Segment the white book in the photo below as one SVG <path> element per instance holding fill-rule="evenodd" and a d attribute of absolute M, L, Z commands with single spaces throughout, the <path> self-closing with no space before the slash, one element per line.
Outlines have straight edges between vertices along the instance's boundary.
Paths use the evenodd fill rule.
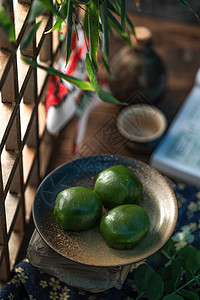
<path fill-rule="evenodd" d="M 151 155 L 150 164 L 152 166 L 164 174 L 190 184 L 200 186 L 200 68 L 196 75 L 195 84 L 182 106 L 175 117 L 166 134 L 158 146 Z"/>

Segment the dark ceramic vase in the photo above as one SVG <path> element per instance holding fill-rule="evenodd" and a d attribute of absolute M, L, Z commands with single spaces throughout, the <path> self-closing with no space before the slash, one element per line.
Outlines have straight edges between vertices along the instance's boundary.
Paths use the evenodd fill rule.
<path fill-rule="evenodd" d="M 111 61 L 112 75 L 110 79 L 110 85 L 112 93 L 116 98 L 123 102 L 133 103 L 137 102 L 138 97 L 137 96 L 138 92 L 142 97 L 143 102 L 150 103 L 154 103 L 161 98 L 165 90 L 166 82 L 166 74 L 164 65 L 161 59 L 152 46 L 152 33 L 147 27 L 135 26 L 136 37 L 132 35 L 131 40 L 133 47 L 125 46 L 113 57 Z"/>

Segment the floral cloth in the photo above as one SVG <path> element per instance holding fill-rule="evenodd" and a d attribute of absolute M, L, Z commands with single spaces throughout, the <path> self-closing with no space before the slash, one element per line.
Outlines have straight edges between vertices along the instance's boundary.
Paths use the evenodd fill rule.
<path fill-rule="evenodd" d="M 56 278 L 48 274 L 40 272 L 34 267 L 30 263 L 27 259 L 25 259 L 17 265 L 14 268 L 13 272 L 14 276 L 0 292 L 0 300 L 14 299 L 25 300 L 25 299 L 40 300 L 50 299 L 57 300 L 72 299 L 79 300 L 86 299 L 93 300 L 97 299 L 102 300 L 113 299 L 120 300 L 118 299 L 128 300 L 135 299 L 137 294 L 133 286 L 133 270 L 130 271 L 121 290 L 120 291 L 114 288 L 102 293 L 93 294 L 67 285 L 61 282 Z M 175 183 L 175 193 L 177 198 L 179 210 L 178 222 L 172 237 L 175 242 L 180 243 L 193 245 L 200 250 L 200 191 L 198 188 L 180 183 Z"/>

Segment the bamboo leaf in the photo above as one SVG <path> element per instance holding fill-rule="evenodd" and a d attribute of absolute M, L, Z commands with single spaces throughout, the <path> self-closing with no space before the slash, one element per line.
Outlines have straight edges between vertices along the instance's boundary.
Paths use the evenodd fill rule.
<path fill-rule="evenodd" d="M 56 76 L 57 76 L 65 80 L 66 80 L 75 85 L 81 89 L 90 91 L 94 91 L 95 90 L 91 83 L 87 81 L 83 81 L 73 77 L 65 74 L 55 69 L 50 67 L 46 67 L 37 63 L 36 61 L 32 60 L 32 61 L 24 57 L 22 57 L 23 61 L 27 64 L 28 64 L 33 68 L 37 68 L 37 67 L 44 70 L 50 74 Z"/>
<path fill-rule="evenodd" d="M 108 20 L 110 25 L 115 29 L 125 42 L 125 43 L 131 47 L 132 47 L 129 37 L 129 36 L 126 31 L 124 31 L 121 25 L 117 20 L 112 14 L 109 10 L 108 12 L 108 18 L 109 18 Z"/>
<path fill-rule="evenodd" d="M 191 10 L 191 9 L 190 5 L 189 5 L 187 0 L 177 0 L 181 3 L 186 7 Z"/>
<path fill-rule="evenodd" d="M 45 7 L 55 15 L 56 15 L 64 21 L 64 18 L 63 17 L 57 8 L 53 3 L 52 0 L 39 0 Z"/>
<path fill-rule="evenodd" d="M 10 41 L 13 42 L 15 41 L 15 32 L 13 23 L 10 19 L 6 14 L 2 6 L 0 6 L 0 26 L 8 37 L 9 37 Z"/>
<path fill-rule="evenodd" d="M 89 5 L 90 4 L 90 0 L 77 0 L 79 1 L 75 1 L 75 4 L 77 2 L 79 4 Z"/>
<path fill-rule="evenodd" d="M 63 17 L 57 8 L 53 3 L 51 0 L 34 0 L 32 4 L 29 20 L 31 23 L 36 17 L 40 16 L 45 8 L 47 9 L 55 15 L 57 16 L 64 21 L 64 19 Z"/>
<path fill-rule="evenodd" d="M 120 16 L 120 11 L 116 8 L 113 6 L 113 4 L 108 1 L 107 5 L 108 9 L 109 9 L 113 12 L 119 16 Z"/>
<path fill-rule="evenodd" d="M 199 17 L 192 8 L 189 4 L 187 0 L 177 0 L 182 4 L 188 9 L 195 15 L 198 20 L 199 18 Z"/>
<path fill-rule="evenodd" d="M 103 43 L 102 50 L 104 58 L 107 62 L 107 60 L 109 56 L 109 38 L 108 33 L 109 29 L 108 22 L 108 18 L 107 9 L 108 11 L 107 4 L 108 0 L 104 0 L 100 7 L 100 14 L 102 23 L 103 33 Z"/>
<path fill-rule="evenodd" d="M 120 102 L 110 94 L 105 91 L 100 87 L 98 86 L 96 90 L 95 90 L 98 96 L 102 101 L 112 104 L 119 104 Z"/>
<path fill-rule="evenodd" d="M 55 30 L 60 27 L 63 22 L 64 21 L 62 20 L 67 18 L 68 10 L 68 1 L 71 1 L 69 0 L 65 0 L 62 5 L 60 9 L 60 13 L 62 14 L 63 18 L 64 19 L 62 19 L 58 17 L 55 22 L 53 26 L 49 31 L 48 31 L 44 33 L 47 34 Z"/>
<path fill-rule="evenodd" d="M 86 59 L 85 63 L 87 72 L 91 83 L 94 89 L 101 100 L 108 103 L 115 104 L 119 104 L 120 102 L 110 94 L 105 91 L 100 87 L 99 87 L 97 82 L 95 73 L 92 62 L 91 61 L 88 52 L 86 55 Z"/>
<path fill-rule="evenodd" d="M 90 5 L 88 11 L 88 16 L 89 34 L 89 43 L 90 51 L 92 62 L 96 71 L 98 70 L 97 55 L 98 48 L 99 42 L 99 0 L 91 0 Z"/>
<path fill-rule="evenodd" d="M 126 22 L 126 0 L 121 0 L 121 24 L 123 29 L 125 30 Z"/>
<path fill-rule="evenodd" d="M 93 65 L 91 61 L 88 53 L 87 52 L 86 57 L 85 64 L 88 75 L 91 83 L 95 90 L 96 90 L 98 83 L 97 85 L 96 75 L 94 70 Z"/>
<path fill-rule="evenodd" d="M 71 41 L 73 26 L 72 20 L 73 10 L 73 4 L 71 0 L 68 1 L 68 7 L 67 20 L 67 24 L 66 41 L 66 64 L 68 63 L 71 53 Z"/>
<path fill-rule="evenodd" d="M 50 30 L 46 31 L 45 34 L 47 34 L 53 32 L 55 30 L 60 27 L 63 22 L 60 18 L 57 18 L 57 19 L 53 26 Z"/>
<path fill-rule="evenodd" d="M 83 21 L 83 25 L 84 31 L 87 37 L 89 36 L 89 31 L 88 16 L 88 11 L 87 6 L 86 8 Z"/>
<path fill-rule="evenodd" d="M 45 7 L 43 3 L 42 4 L 40 0 L 34 0 L 32 3 L 32 4 L 29 17 L 29 22 L 33 22 L 36 18 L 42 14 L 45 8 Z"/>
<path fill-rule="evenodd" d="M 127 25 L 130 31 L 134 36 L 135 34 L 135 32 L 134 27 L 130 19 L 126 13 L 126 19 Z M 108 0 L 108 9 L 109 9 L 114 13 L 119 16 L 120 16 L 120 12 L 119 10 L 120 6 L 118 5 L 116 9 Z M 117 4 L 117 1 L 116 2 Z"/>
<path fill-rule="evenodd" d="M 39 27 L 42 22 L 41 20 L 40 22 L 33 24 L 33 25 L 29 30 L 26 35 L 25 38 L 24 38 L 20 48 L 22 49 L 20 50 L 22 50 L 26 49 L 34 38 Z"/>
<path fill-rule="evenodd" d="M 112 0 L 113 4 L 119 13 L 120 16 L 121 13 L 121 0 Z"/>
<path fill-rule="evenodd" d="M 112 74 L 107 58 L 104 58 L 104 55 L 101 51 L 102 61 L 104 66 L 109 75 L 112 76 Z"/>
<path fill-rule="evenodd" d="M 127 15 L 126 17 L 127 25 L 130 31 L 134 36 L 135 34 L 135 30 L 133 25 L 131 21 Z"/>

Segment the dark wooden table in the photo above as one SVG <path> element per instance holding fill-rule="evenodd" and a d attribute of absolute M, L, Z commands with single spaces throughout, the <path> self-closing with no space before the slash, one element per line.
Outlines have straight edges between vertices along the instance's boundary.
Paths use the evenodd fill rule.
<path fill-rule="evenodd" d="M 200 25 L 183 24 L 161 19 L 141 16 L 130 15 L 134 25 L 145 25 L 151 29 L 153 34 L 153 42 L 154 48 L 161 57 L 165 65 L 167 72 L 167 88 L 163 97 L 156 105 L 164 112 L 168 120 L 169 125 L 176 113 L 188 94 L 194 83 L 195 74 L 200 65 Z M 72 153 L 74 139 L 75 135 L 77 118 L 75 116 L 61 132 L 55 143 L 55 147 L 50 164 L 49 170 L 52 170 L 62 164 L 73 159 L 94 154 L 105 154 L 129 156 L 143 161 L 148 163 L 149 155 L 144 155 L 136 153 L 132 150 L 128 149 L 125 142 L 119 134 L 116 127 L 115 121 L 120 109 L 119 106 L 108 104 L 102 102 L 99 106 L 92 111 L 89 118 L 86 133 L 80 148 L 76 154 Z M 111 42 L 111 56 L 124 45 L 120 37 L 115 36 Z"/>

